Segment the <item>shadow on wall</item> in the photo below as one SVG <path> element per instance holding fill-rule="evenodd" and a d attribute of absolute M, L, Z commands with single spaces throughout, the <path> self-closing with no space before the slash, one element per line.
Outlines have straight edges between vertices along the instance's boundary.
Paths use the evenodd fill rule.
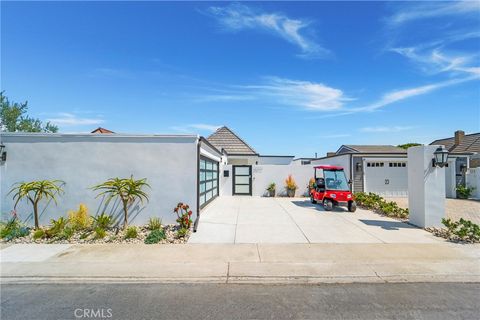
<path fill-rule="evenodd" d="M 114 199 L 116 200 L 108 201 L 107 196 L 103 196 L 100 203 L 97 208 L 95 212 L 95 216 L 101 215 L 103 213 L 112 216 L 115 226 L 123 225 L 124 216 L 123 207 L 119 198 Z M 137 217 L 141 212 L 145 210 L 145 205 L 142 205 L 140 200 L 136 200 L 135 202 L 131 204 L 127 207 L 128 213 L 128 220 L 129 224 L 133 223 Z"/>

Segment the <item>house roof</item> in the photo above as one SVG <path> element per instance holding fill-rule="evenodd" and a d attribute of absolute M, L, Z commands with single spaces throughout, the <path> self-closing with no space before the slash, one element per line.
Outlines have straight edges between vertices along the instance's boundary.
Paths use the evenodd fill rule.
<path fill-rule="evenodd" d="M 92 131 L 91 133 L 108 134 L 112 134 L 116 132 L 114 132 L 109 130 L 101 127 L 98 127 L 98 128 Z"/>
<path fill-rule="evenodd" d="M 229 128 L 224 126 L 217 130 L 206 139 L 219 150 L 225 150 L 226 154 L 243 155 L 258 155 L 256 151 L 252 148 Z"/>
<path fill-rule="evenodd" d="M 463 137 L 459 145 L 455 145 L 455 137 L 440 139 L 434 141 L 429 145 L 444 145 L 448 149 L 450 153 L 480 153 L 480 133 L 475 133 L 471 134 L 468 134 Z"/>
<path fill-rule="evenodd" d="M 408 152 L 405 149 L 391 145 L 342 145 L 336 153 L 338 154 L 349 153 L 377 153 L 386 154 L 390 153 L 397 154 L 403 154 Z"/>

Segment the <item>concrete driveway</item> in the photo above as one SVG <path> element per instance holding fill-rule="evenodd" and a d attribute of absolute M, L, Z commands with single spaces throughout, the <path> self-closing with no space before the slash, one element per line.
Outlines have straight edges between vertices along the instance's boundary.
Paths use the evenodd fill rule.
<path fill-rule="evenodd" d="M 273 198 L 251 197 L 219 197 L 202 211 L 197 232 L 190 236 L 189 243 L 438 243 L 444 241 L 423 230 L 387 217 L 383 217 L 367 210 L 358 209 L 354 214 L 343 208 L 337 208 L 333 211 L 327 212 L 319 205 L 312 205 L 307 198 Z"/>

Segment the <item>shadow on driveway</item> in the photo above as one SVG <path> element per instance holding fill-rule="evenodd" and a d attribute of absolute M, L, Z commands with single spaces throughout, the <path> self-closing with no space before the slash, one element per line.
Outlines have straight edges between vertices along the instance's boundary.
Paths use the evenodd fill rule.
<path fill-rule="evenodd" d="M 318 211 L 325 212 L 325 211 L 322 204 L 321 203 L 313 204 L 309 201 L 311 200 L 306 200 L 304 201 L 292 201 L 292 203 L 298 206 L 303 208 L 307 208 L 314 209 Z M 333 207 L 335 208 L 331 211 L 338 212 L 348 212 L 348 210 L 346 208 L 342 207 Z"/>
<path fill-rule="evenodd" d="M 417 227 L 410 225 L 409 224 L 397 221 L 393 221 L 375 220 L 364 220 L 360 219 L 358 220 L 365 224 L 371 226 L 377 226 L 383 228 L 381 229 L 390 230 L 399 230 L 400 228 L 409 229 L 418 229 Z"/>

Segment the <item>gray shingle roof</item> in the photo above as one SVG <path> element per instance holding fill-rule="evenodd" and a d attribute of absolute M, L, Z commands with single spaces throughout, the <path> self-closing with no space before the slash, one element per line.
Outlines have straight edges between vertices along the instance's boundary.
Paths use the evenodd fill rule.
<path fill-rule="evenodd" d="M 480 133 L 476 133 L 470 134 L 464 136 L 460 144 L 455 146 L 455 139 L 454 137 L 443 139 L 433 141 L 430 145 L 444 145 L 446 149 L 448 149 L 450 153 L 480 153 Z"/>
<path fill-rule="evenodd" d="M 227 154 L 250 155 L 258 155 L 253 148 L 252 148 L 237 135 L 231 130 L 224 125 L 206 139 L 219 150 L 226 150 Z"/>
<path fill-rule="evenodd" d="M 350 152 L 357 153 L 383 153 L 381 154 L 388 153 L 400 154 L 408 152 L 405 149 L 391 145 L 342 145 L 344 146 L 340 147 L 339 151 L 344 147 L 351 150 Z M 344 152 L 339 152 L 342 153 L 346 153 Z"/>

